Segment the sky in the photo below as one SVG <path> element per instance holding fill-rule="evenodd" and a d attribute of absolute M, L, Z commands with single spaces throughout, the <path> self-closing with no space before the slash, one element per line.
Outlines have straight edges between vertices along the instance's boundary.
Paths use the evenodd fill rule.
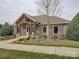
<path fill-rule="evenodd" d="M 6 22 L 10 23 L 11 24 L 15 22 L 22 13 L 28 13 L 28 14 L 33 16 L 36 15 L 37 15 L 36 8 L 35 0 L 0 0 L 0 23 L 2 23 L 2 24 Z M 60 17 L 64 18 L 68 20 L 72 20 L 72 19 L 79 11 L 79 0 L 63 0 L 62 3 L 63 7 L 62 11 L 63 9 L 62 15 Z"/>

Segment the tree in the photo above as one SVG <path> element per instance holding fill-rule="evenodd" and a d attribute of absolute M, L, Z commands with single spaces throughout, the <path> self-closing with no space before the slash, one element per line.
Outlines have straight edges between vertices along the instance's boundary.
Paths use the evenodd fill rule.
<path fill-rule="evenodd" d="M 79 40 L 79 12 L 73 19 L 70 24 L 67 31 L 66 35 L 67 39 L 75 40 Z"/>
<path fill-rule="evenodd" d="M 6 23 L 1 27 L 0 32 L 0 36 L 7 36 L 12 35 L 13 31 L 13 27 L 12 27 L 7 23 Z"/>
<path fill-rule="evenodd" d="M 61 13 L 62 8 L 61 4 L 61 0 L 38 0 L 36 1 L 37 9 L 38 13 L 40 14 L 52 16 L 53 15 L 60 15 Z"/>
<path fill-rule="evenodd" d="M 37 3 L 37 9 L 39 13 L 47 16 L 48 23 L 47 26 L 47 39 L 49 40 L 50 35 L 49 30 L 49 26 L 50 24 L 48 19 L 50 15 L 51 16 L 54 15 L 52 16 L 60 14 L 60 11 L 63 10 L 59 7 L 61 7 L 60 4 L 61 1 L 59 0 L 37 0 L 36 5 Z"/>
<path fill-rule="evenodd" d="M 1 28 L 1 27 L 4 25 L 0 24 L 0 30 Z"/>

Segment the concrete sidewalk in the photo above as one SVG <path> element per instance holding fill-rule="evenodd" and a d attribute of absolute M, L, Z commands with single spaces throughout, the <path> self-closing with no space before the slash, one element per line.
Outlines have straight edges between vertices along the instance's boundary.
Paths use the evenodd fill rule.
<path fill-rule="evenodd" d="M 54 54 L 59 55 L 66 56 L 79 57 L 79 49 L 78 48 L 74 48 L 60 47 L 56 47 L 46 46 L 42 46 L 30 45 L 26 45 L 12 44 L 0 44 L 0 48 L 8 49 L 13 50 L 25 51 L 30 52 L 42 53 L 49 54 Z"/>
<path fill-rule="evenodd" d="M 42 46 L 32 45 L 28 45 L 14 44 L 10 44 L 10 43 L 19 39 L 20 38 L 15 38 L 17 39 L 14 39 L 6 41 L 0 43 L 0 48 L 8 49 L 13 50 L 23 51 L 30 52 L 41 53 L 50 54 L 54 54 L 62 56 L 68 56 L 75 57 L 79 57 L 79 48 L 73 48 L 65 47 L 61 47 L 47 46 Z M 22 37 L 21 36 L 21 38 L 22 38 Z"/>

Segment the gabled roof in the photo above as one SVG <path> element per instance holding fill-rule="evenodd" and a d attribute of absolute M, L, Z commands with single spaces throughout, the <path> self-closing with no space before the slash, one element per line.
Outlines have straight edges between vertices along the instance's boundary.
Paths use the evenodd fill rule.
<path fill-rule="evenodd" d="M 55 16 L 48 16 L 44 15 L 40 15 L 38 16 L 33 16 L 33 18 L 43 24 L 47 24 L 49 20 L 50 25 L 51 24 L 68 24 L 69 22 L 69 21 L 59 17 Z"/>
<path fill-rule="evenodd" d="M 23 13 L 18 19 L 16 22 L 20 21 L 19 20 L 23 15 L 31 19 L 36 22 L 40 22 L 42 24 L 48 24 L 48 20 L 50 24 L 68 24 L 69 22 L 69 21 L 59 17 L 55 16 L 51 16 L 41 15 L 35 16 L 31 16 L 26 13 Z"/>
<path fill-rule="evenodd" d="M 36 22 L 36 20 L 31 17 L 33 16 L 28 15 L 30 14 L 24 13 L 16 20 L 16 24 L 18 22 L 20 18 L 24 16 L 27 17 Z"/>

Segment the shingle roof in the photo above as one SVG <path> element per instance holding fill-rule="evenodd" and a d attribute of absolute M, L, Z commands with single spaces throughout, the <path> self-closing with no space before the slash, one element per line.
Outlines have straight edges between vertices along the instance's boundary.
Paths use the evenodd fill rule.
<path fill-rule="evenodd" d="M 69 21 L 59 17 L 55 16 L 48 16 L 44 15 L 40 15 L 38 16 L 33 16 L 34 19 L 43 24 L 47 24 L 49 20 L 50 25 L 51 24 L 68 24 L 69 22 Z"/>
<path fill-rule="evenodd" d="M 36 22 L 40 22 L 42 24 L 48 24 L 48 20 L 50 24 L 69 24 L 69 21 L 59 17 L 55 16 L 48 16 L 44 15 L 32 16 L 28 15 L 30 14 L 24 13 L 19 17 L 22 17 L 22 15 L 28 16 L 28 17 Z M 17 19 L 16 21 L 18 21 Z"/>

